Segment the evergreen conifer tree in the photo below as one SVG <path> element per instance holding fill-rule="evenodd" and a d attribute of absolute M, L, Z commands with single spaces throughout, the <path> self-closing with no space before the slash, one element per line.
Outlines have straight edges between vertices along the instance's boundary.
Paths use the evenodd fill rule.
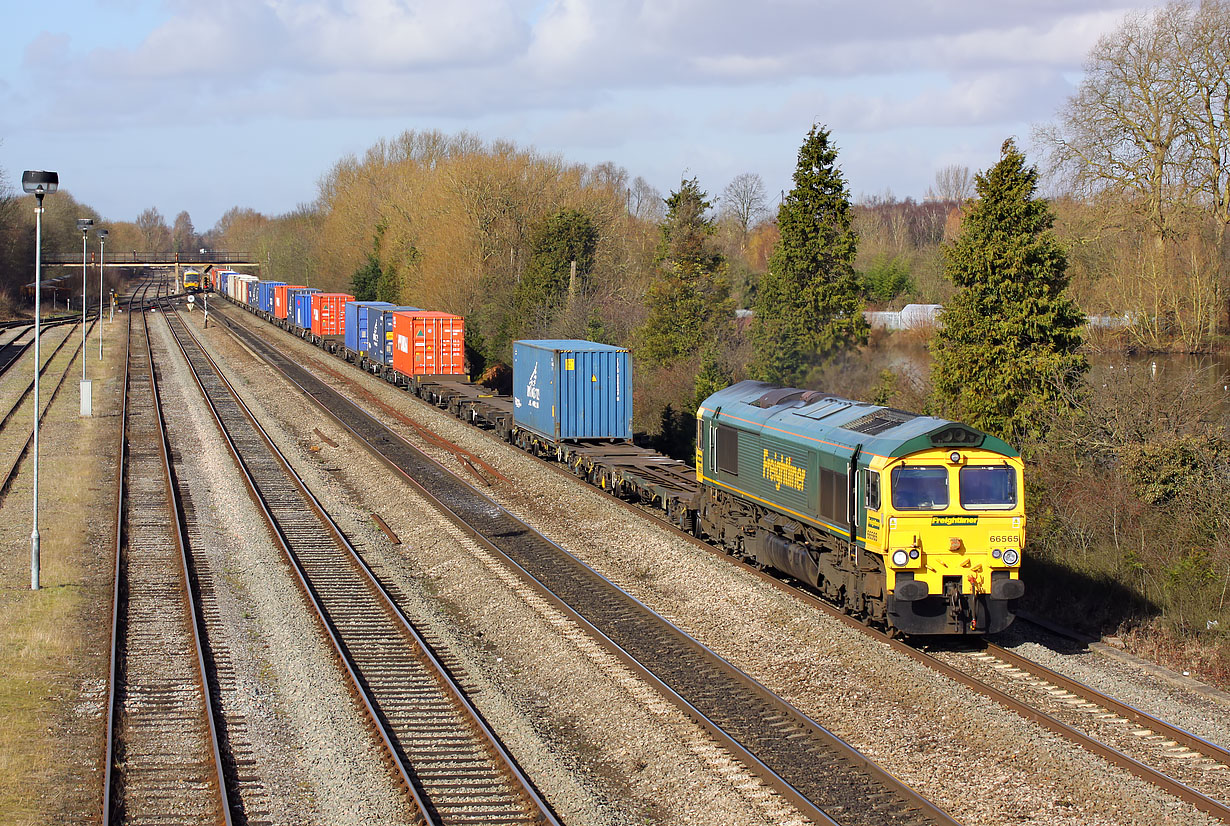
<path fill-rule="evenodd" d="M 867 331 L 858 279 L 853 265 L 857 249 L 857 233 L 853 230 L 850 198 L 846 183 L 836 164 L 837 149 L 829 143 L 830 131 L 814 125 L 799 151 L 793 187 L 778 210 L 780 238 L 770 258 L 768 272 L 761 278 L 754 307 L 755 315 L 752 334 L 755 351 L 751 372 L 763 380 L 788 385 L 804 385 L 810 373 L 838 352 L 865 342 Z"/>
<path fill-rule="evenodd" d="M 584 290 L 594 263 L 599 239 L 599 232 L 592 218 L 579 210 L 564 209 L 549 216 L 534 229 L 530 243 L 530 258 L 525 271 L 515 290 L 514 298 L 518 318 L 522 319 L 523 326 L 534 327 L 535 320 L 545 321 L 558 314 L 569 298 L 572 261 L 576 261 L 577 282 L 575 286 L 578 291 Z"/>
<path fill-rule="evenodd" d="M 665 200 L 668 211 L 658 249 L 659 276 L 650 286 L 646 298 L 648 317 L 640 332 L 640 354 L 652 363 L 666 365 L 697 355 L 705 344 L 718 338 L 724 326 L 732 322 L 734 309 L 722 254 L 711 249 L 708 239 L 714 232 L 713 222 L 704 215 L 711 205 L 695 179 L 681 181 L 680 189 Z"/>
<path fill-rule="evenodd" d="M 366 261 L 352 276 L 350 287 L 350 292 L 354 295 L 356 300 L 363 301 L 377 300 L 377 286 L 382 274 L 380 263 L 376 254 L 369 252 L 366 257 Z"/>
<path fill-rule="evenodd" d="M 1038 430 L 1038 409 L 1057 403 L 1061 384 L 1075 385 L 1088 365 L 1079 352 L 1084 316 L 1064 292 L 1068 284 L 1066 255 L 1051 230 L 1054 219 L 1046 200 L 1034 198 L 1038 174 L 1012 140 L 1004 142 L 999 163 L 976 178 L 977 199 L 971 203 L 958 238 L 945 251 L 946 274 L 960 290 L 941 315 L 942 326 L 935 335 L 933 377 L 937 408 L 979 429 L 1015 441 Z"/>

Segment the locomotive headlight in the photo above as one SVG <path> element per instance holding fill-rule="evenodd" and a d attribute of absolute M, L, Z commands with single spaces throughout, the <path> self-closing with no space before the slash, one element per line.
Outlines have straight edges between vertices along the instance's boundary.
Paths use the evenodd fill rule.
<path fill-rule="evenodd" d="M 953 451 L 949 456 L 950 462 L 954 464 L 959 464 L 962 458 L 960 452 Z"/>
<path fill-rule="evenodd" d="M 910 559 L 915 560 L 919 559 L 920 555 L 920 551 L 916 548 L 910 551 L 909 555 Z"/>
<path fill-rule="evenodd" d="M 1019 560 L 1019 555 L 1017 551 L 1012 549 L 1004 551 L 1002 559 L 1004 563 L 1011 566 L 1016 564 Z"/>
<path fill-rule="evenodd" d="M 894 565 L 899 567 L 907 565 L 909 560 L 909 554 L 904 550 L 896 550 L 892 556 L 892 561 Z"/>
<path fill-rule="evenodd" d="M 994 559 L 1000 559 L 1002 555 L 1001 549 L 993 549 L 991 554 Z"/>

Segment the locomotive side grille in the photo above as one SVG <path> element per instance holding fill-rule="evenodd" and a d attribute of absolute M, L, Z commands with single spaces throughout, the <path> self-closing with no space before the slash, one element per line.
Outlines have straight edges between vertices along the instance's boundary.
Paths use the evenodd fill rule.
<path fill-rule="evenodd" d="M 918 417 L 902 411 L 884 408 L 875 411 L 841 426 L 845 429 L 869 435 L 878 435 Z"/>

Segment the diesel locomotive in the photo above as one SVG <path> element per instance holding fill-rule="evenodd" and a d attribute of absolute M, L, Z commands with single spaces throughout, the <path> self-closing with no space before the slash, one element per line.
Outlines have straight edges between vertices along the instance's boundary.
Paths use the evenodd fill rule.
<path fill-rule="evenodd" d="M 909 634 L 995 633 L 1013 622 L 1013 601 L 1025 593 L 1018 571 L 1025 534 L 1022 463 L 1018 453 L 1002 440 L 955 422 L 849 400 L 821 393 L 745 380 L 708 397 L 697 412 L 696 475 L 703 489 L 696 515 L 696 531 L 735 555 L 805 582 L 854 615 Z"/>

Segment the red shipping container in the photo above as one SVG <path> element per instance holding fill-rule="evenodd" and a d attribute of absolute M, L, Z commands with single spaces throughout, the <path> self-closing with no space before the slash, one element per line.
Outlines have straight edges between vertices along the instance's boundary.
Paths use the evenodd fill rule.
<path fill-rule="evenodd" d="M 312 293 L 311 298 L 311 333 L 319 337 L 334 336 L 339 337 L 344 336 L 345 310 L 345 304 L 354 300 L 354 296 L 341 293 Z"/>
<path fill-rule="evenodd" d="M 274 307 L 273 311 L 276 318 L 285 320 L 288 317 L 287 290 L 292 289 L 303 288 L 304 285 L 287 284 L 274 286 Z"/>
<path fill-rule="evenodd" d="M 417 310 L 393 312 L 393 369 L 409 376 L 456 375 L 465 376 L 464 320 L 459 316 L 441 312 Z"/>

